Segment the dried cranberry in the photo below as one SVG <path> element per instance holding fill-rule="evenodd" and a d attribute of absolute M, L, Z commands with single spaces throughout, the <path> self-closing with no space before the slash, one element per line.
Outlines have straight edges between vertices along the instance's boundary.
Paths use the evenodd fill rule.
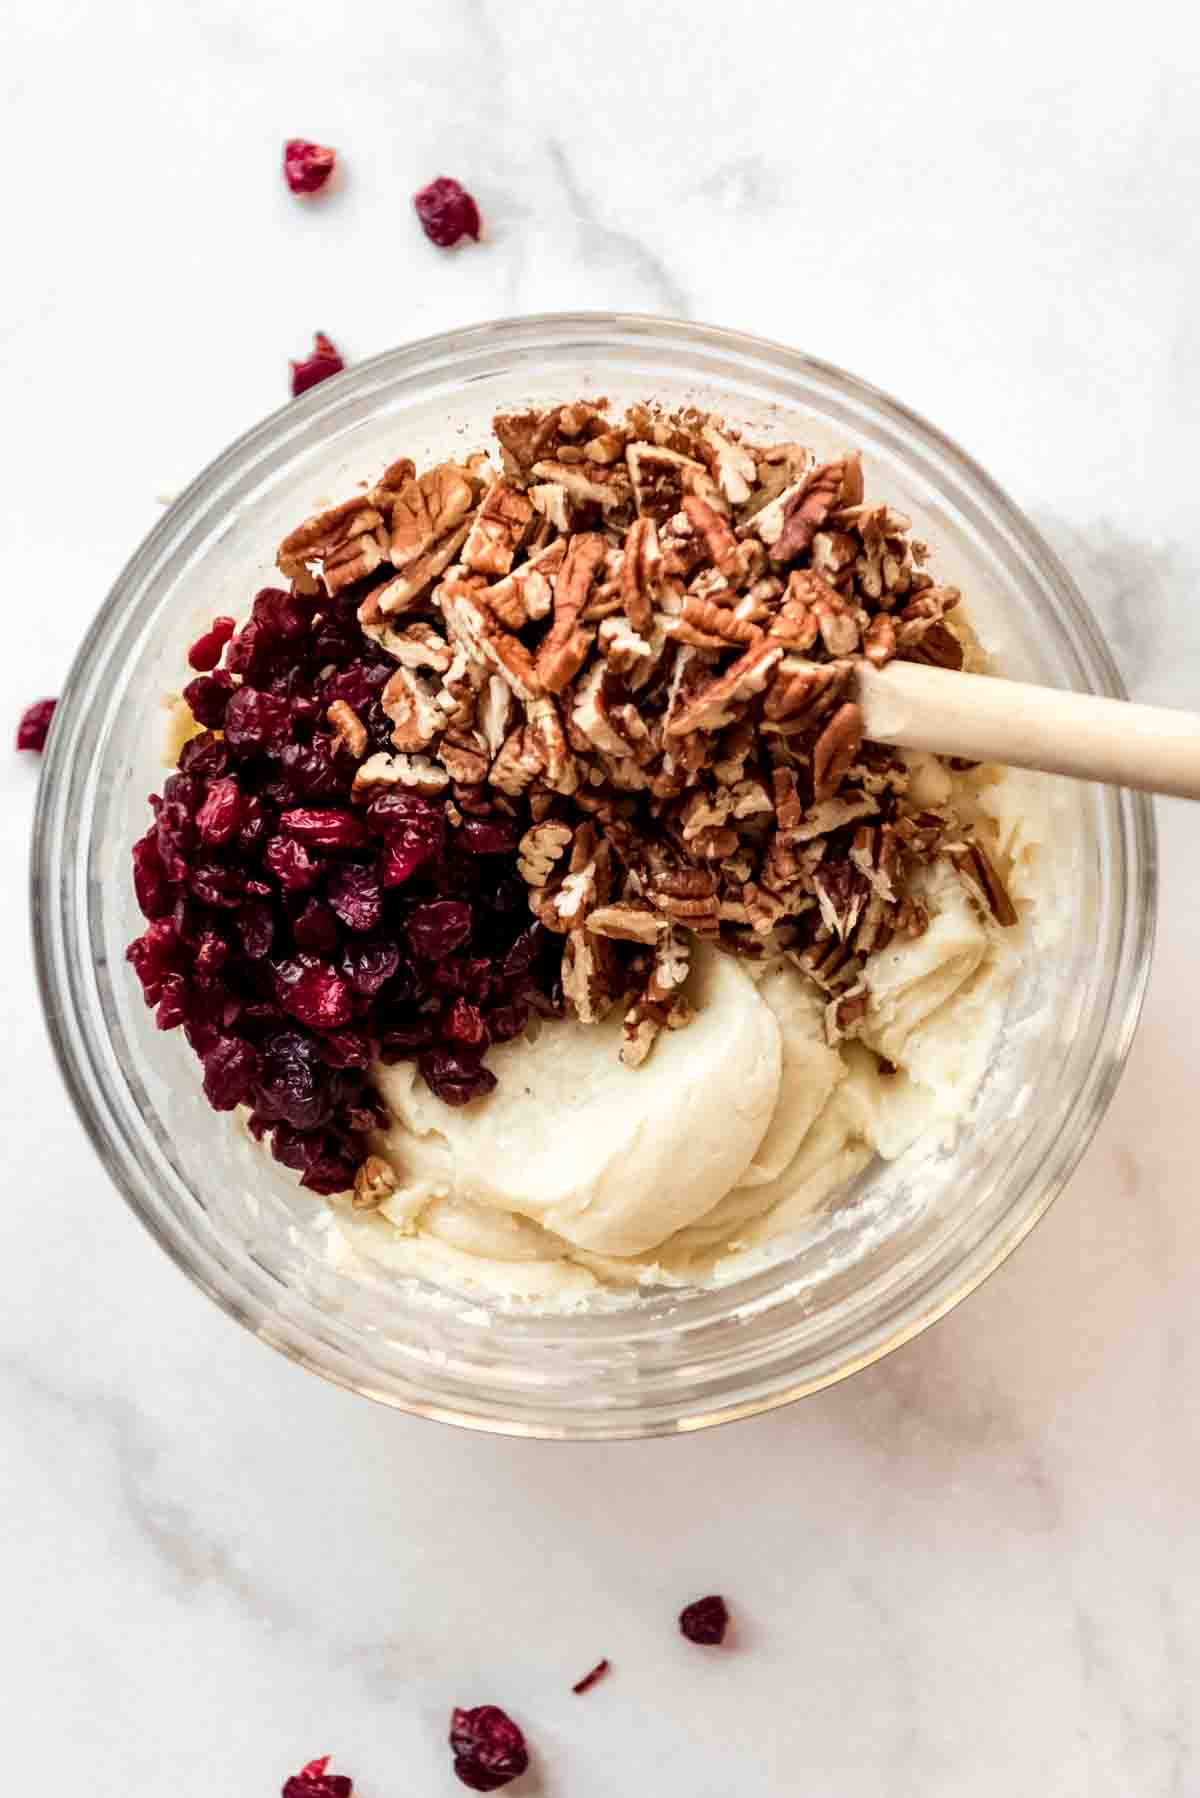
<path fill-rule="evenodd" d="M 467 817 L 460 829 L 459 838 L 465 848 L 472 853 L 482 855 L 507 854 L 512 852 L 516 845 L 516 834 L 510 822 Z"/>
<path fill-rule="evenodd" d="M 349 1022 L 352 1014 L 351 990 L 334 969 L 307 952 L 293 958 L 273 964 L 272 971 L 277 999 L 286 1011 L 302 1023 L 315 1030 L 337 1029 Z"/>
<path fill-rule="evenodd" d="M 222 777 L 229 769 L 229 752 L 222 738 L 216 736 L 208 729 L 189 739 L 181 751 L 178 764 L 181 771 L 199 777 L 214 779 Z"/>
<path fill-rule="evenodd" d="M 321 332 L 316 332 L 314 338 L 314 350 L 308 358 L 290 362 L 292 397 L 297 397 L 314 386 L 343 371 L 346 365 L 330 339 Z"/>
<path fill-rule="evenodd" d="M 331 1775 L 326 1772 L 330 1757 L 326 1755 L 307 1764 L 298 1773 L 287 1780 L 281 1789 L 281 1798 L 352 1798 L 353 1782 L 349 1777 L 342 1775 Z"/>
<path fill-rule="evenodd" d="M 373 998 L 386 983 L 396 975 L 401 963 L 400 951 L 395 943 L 383 941 L 351 943 L 343 949 L 339 964 L 344 977 L 356 993 Z"/>
<path fill-rule="evenodd" d="M 240 869 L 213 858 L 193 862 L 188 877 L 188 888 L 199 903 L 220 909 L 233 909 L 240 905 L 245 895 L 245 875 Z"/>
<path fill-rule="evenodd" d="M 308 743 L 292 743 L 285 747 L 279 758 L 280 771 L 289 788 L 289 798 L 309 802 L 345 798 L 348 782 L 339 770 L 327 738 L 317 737 Z M 294 705 L 292 711 L 293 721 L 296 715 Z"/>
<path fill-rule="evenodd" d="M 257 628 L 260 641 L 264 639 L 276 644 L 300 642 L 307 636 L 310 624 L 311 608 L 301 597 L 285 589 L 265 588 L 257 592 L 252 606 L 251 621 Z"/>
<path fill-rule="evenodd" d="M 267 956 L 274 942 L 275 926 L 274 916 L 271 905 L 259 899 L 252 899 L 240 906 L 234 918 L 234 930 L 243 953 L 252 961 L 258 961 Z"/>
<path fill-rule="evenodd" d="M 246 1100 L 254 1085 L 258 1069 L 258 1055 L 252 1045 L 237 1038 L 225 1038 L 214 1046 L 204 1057 L 203 1091 L 211 1106 L 217 1110 L 231 1110 Z"/>
<path fill-rule="evenodd" d="M 529 1759 L 524 1735 L 514 1721 L 499 1707 L 489 1705 L 469 1709 L 455 1708 L 452 1713 L 449 1740 L 454 1759 L 454 1771 L 463 1784 L 476 1791 L 494 1791 L 526 1772 Z"/>
<path fill-rule="evenodd" d="M 197 721 L 209 731 L 223 728 L 228 706 L 235 690 L 232 676 L 224 670 L 219 670 L 213 674 L 199 676 L 184 687 L 183 696 Z"/>
<path fill-rule="evenodd" d="M 290 738 L 290 717 L 286 701 L 248 686 L 242 686 L 230 697 L 224 717 L 225 742 L 236 754 L 249 751 L 266 752 L 280 749 Z"/>
<path fill-rule="evenodd" d="M 572 1692 L 577 1695 L 583 1695 L 608 1674 L 610 1667 L 609 1661 L 605 1658 L 592 1667 L 582 1678 L 573 1684 Z"/>
<path fill-rule="evenodd" d="M 330 178 L 336 164 L 336 153 L 334 149 L 301 139 L 290 139 L 285 143 L 283 157 L 284 178 L 293 194 L 309 194 L 319 191 Z"/>
<path fill-rule="evenodd" d="M 216 616 L 207 631 L 194 642 L 188 652 L 188 661 L 191 667 L 199 672 L 210 672 L 216 668 L 227 644 L 236 630 L 236 620 L 227 616 Z"/>
<path fill-rule="evenodd" d="M 492 1042 L 503 1042 L 515 1039 L 524 1031 L 529 1017 L 529 1007 L 521 1002 L 512 1002 L 495 1006 L 488 1012 L 486 1021 Z"/>
<path fill-rule="evenodd" d="M 174 902 L 174 895 L 166 876 L 158 846 L 156 827 L 152 827 L 133 847 L 133 875 L 135 892 L 140 909 L 148 919 L 162 917 L 170 910 Z"/>
<path fill-rule="evenodd" d="M 308 899 L 292 921 L 292 933 L 295 940 L 303 949 L 319 953 L 328 953 L 336 947 L 338 940 L 337 921 L 331 908 L 320 899 L 313 897 Z"/>
<path fill-rule="evenodd" d="M 408 939 L 415 953 L 431 960 L 445 957 L 468 939 L 472 925 L 471 906 L 460 900 L 443 899 L 417 906 L 409 915 L 406 926 Z"/>
<path fill-rule="evenodd" d="M 354 1154 L 339 1142 L 336 1136 L 327 1131 L 299 1132 L 286 1125 L 278 1125 L 275 1130 L 272 1141 L 272 1152 L 276 1160 L 301 1174 L 301 1184 L 325 1195 L 343 1192 L 353 1185 L 357 1164 Z"/>
<path fill-rule="evenodd" d="M 219 973 L 229 959 L 230 946 L 216 930 L 209 929 L 200 933 L 194 950 L 193 971 L 198 979 L 207 980 Z"/>
<path fill-rule="evenodd" d="M 361 1030 L 347 1029 L 323 1034 L 319 1040 L 318 1046 L 323 1060 L 328 1066 L 339 1069 L 350 1068 L 368 1068 L 373 1054 L 371 1039 Z"/>
<path fill-rule="evenodd" d="M 320 874 L 322 863 L 301 843 L 292 837 L 276 836 L 267 842 L 264 858 L 267 867 L 285 892 L 301 891 L 311 887 Z"/>
<path fill-rule="evenodd" d="M 421 1073 L 436 1096 L 449 1106 L 460 1107 L 491 1092 L 497 1084 L 495 1073 L 478 1062 L 477 1052 L 436 1047 L 423 1051 L 418 1058 Z"/>
<path fill-rule="evenodd" d="M 326 885 L 326 893 L 330 906 L 347 929 L 360 933 L 372 931 L 381 923 L 383 912 L 383 891 L 376 867 L 353 863 L 341 863 L 332 870 Z"/>
<path fill-rule="evenodd" d="M 453 247 L 465 235 L 477 241 L 480 234 L 480 218 L 477 203 L 454 178 L 439 177 L 413 195 L 413 204 L 426 236 L 438 247 Z"/>
<path fill-rule="evenodd" d="M 300 1130 L 313 1130 L 326 1123 L 333 1105 L 319 1051 L 314 1040 L 290 1028 L 268 1037 L 261 1045 L 256 1110 L 270 1123 L 284 1122 Z"/>
<path fill-rule="evenodd" d="M 489 1040 L 488 1028 L 478 1007 L 460 996 L 455 999 L 448 1012 L 443 1019 L 443 1034 L 446 1040 L 469 1047 L 486 1047 Z"/>
<path fill-rule="evenodd" d="M 208 793 L 196 814 L 196 826 L 201 839 L 205 843 L 217 845 L 223 844 L 238 831 L 242 817 L 242 801 L 240 788 L 237 779 L 229 775 L 210 784 Z"/>
<path fill-rule="evenodd" d="M 182 974 L 167 974 L 162 981 L 161 997 L 156 1012 L 156 1025 L 159 1030 L 171 1030 L 183 1023 L 187 1015 L 187 985 Z"/>
<path fill-rule="evenodd" d="M 16 737 L 17 750 L 39 752 L 43 750 L 50 725 L 57 703 L 55 698 L 41 700 L 30 705 L 24 710 L 19 721 Z"/>
<path fill-rule="evenodd" d="M 126 956 L 141 982 L 147 1003 L 157 1004 L 166 975 L 177 970 L 182 949 L 173 921 L 166 918 L 160 918 L 150 923 L 146 931 L 127 948 Z"/>
<path fill-rule="evenodd" d="M 323 809 L 295 808 L 282 813 L 280 823 L 282 828 L 309 846 L 326 849 L 353 849 L 361 847 L 366 839 L 365 827 L 359 818 L 349 811 L 335 808 Z"/>
<path fill-rule="evenodd" d="M 723 1641 L 729 1621 L 729 1614 L 724 1599 L 718 1595 L 709 1595 L 689 1604 L 679 1615 L 679 1625 L 681 1632 L 688 1640 L 701 1645 L 718 1645 Z"/>

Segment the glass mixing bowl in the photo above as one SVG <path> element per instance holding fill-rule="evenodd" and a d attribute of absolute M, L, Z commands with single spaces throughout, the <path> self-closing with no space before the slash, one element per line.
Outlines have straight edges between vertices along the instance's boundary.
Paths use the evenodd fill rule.
<path fill-rule="evenodd" d="M 1149 967 L 1156 871 L 1151 809 L 1139 795 L 1056 781 L 1045 883 L 1064 905 L 1064 929 L 1053 952 L 1034 958 L 1013 995 L 1003 1039 L 970 1122 L 950 1151 L 922 1162 L 919 1177 L 878 1164 L 774 1264 L 712 1291 L 653 1293 L 623 1307 L 539 1317 L 331 1266 L 325 1250 L 325 1209 L 202 1100 L 198 1067 L 183 1041 L 156 1031 L 123 952 L 142 927 L 130 883 L 129 851 L 162 778 L 163 694 L 182 683 L 186 645 L 215 613 L 243 613 L 254 590 L 272 579 L 274 546 L 292 525 L 404 452 L 423 462 L 482 444 L 493 412 L 589 394 L 714 408 L 749 430 L 804 440 L 822 453 L 851 443 L 863 447 L 869 492 L 902 507 L 931 546 L 936 576 L 962 586 L 976 631 L 1009 676 L 1120 696 L 1116 666 L 1070 578 L 1026 519 L 971 459 L 917 415 L 849 375 L 787 348 L 717 329 L 652 318 L 575 313 L 501 321 L 433 338 L 377 357 L 278 412 L 230 447 L 182 495 L 131 559 L 81 648 L 59 708 L 41 785 L 31 867 L 36 953 L 48 1025 L 73 1099 L 113 1181 L 155 1238 L 198 1285 L 260 1337 L 325 1377 L 413 1413 L 490 1431 L 569 1439 L 684 1431 L 774 1407 L 844 1377 L 915 1335 L 976 1287 L 1026 1235 L 1063 1185 L 1103 1113 L 1129 1048 Z"/>

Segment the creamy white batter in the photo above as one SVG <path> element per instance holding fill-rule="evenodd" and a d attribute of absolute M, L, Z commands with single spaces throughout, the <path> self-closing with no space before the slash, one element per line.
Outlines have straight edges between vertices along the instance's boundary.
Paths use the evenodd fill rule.
<path fill-rule="evenodd" d="M 877 1155 L 893 1160 L 926 1134 L 944 1134 L 968 1109 L 994 1049 L 1012 982 L 1026 948 L 1025 932 L 999 930 L 944 860 L 926 872 L 922 894 L 932 919 L 923 937 L 895 941 L 865 964 L 869 1002 L 862 1042 L 826 1046 L 819 996 L 786 961 L 760 968 L 707 948 L 696 955 L 691 984 L 698 1014 L 687 1030 L 663 1035 L 645 1066 L 629 1070 L 618 1062 L 620 1012 L 595 1027 L 568 1020 L 541 1025 L 489 1056 L 500 1085 L 488 1098 L 456 1111 L 441 1105 L 407 1063 L 375 1071 L 394 1121 L 375 1145 L 399 1173 L 400 1189 L 374 1214 L 335 1200 L 335 1219 L 350 1249 L 403 1274 L 464 1290 L 552 1305 L 577 1304 L 598 1290 L 726 1278 L 736 1257 L 797 1232 Z M 1038 778 L 1010 771 L 953 778 L 941 763 L 913 757 L 914 789 L 927 804 L 952 799 L 984 839 L 1022 912 L 1032 904 L 1044 808 Z"/>

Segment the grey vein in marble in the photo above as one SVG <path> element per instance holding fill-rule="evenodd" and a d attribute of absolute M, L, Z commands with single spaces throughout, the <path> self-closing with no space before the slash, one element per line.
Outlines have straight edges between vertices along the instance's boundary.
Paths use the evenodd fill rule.
<path fill-rule="evenodd" d="M 579 235 L 584 262 L 598 274 L 615 267 L 632 274 L 645 285 L 660 310 L 675 317 L 691 317 L 691 306 L 685 291 L 660 256 L 632 232 L 615 228 L 601 222 L 562 145 L 556 138 L 547 142 L 548 153 L 570 208 Z"/>

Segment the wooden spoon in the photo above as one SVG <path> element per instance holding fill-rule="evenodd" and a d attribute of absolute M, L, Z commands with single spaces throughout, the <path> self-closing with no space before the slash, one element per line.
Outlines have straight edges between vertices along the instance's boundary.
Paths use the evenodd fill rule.
<path fill-rule="evenodd" d="M 858 696 L 868 740 L 978 761 L 1013 765 L 1173 796 L 1200 800 L 1200 715 L 907 662 L 893 662 L 881 670 L 865 662 L 859 665 Z"/>

